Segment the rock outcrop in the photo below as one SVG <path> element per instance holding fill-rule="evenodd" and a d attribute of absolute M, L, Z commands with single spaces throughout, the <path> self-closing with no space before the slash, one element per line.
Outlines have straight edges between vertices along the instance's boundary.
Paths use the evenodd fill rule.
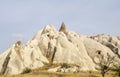
<path fill-rule="evenodd" d="M 11 51 L 10 51 L 6 57 L 3 63 L 1 71 L 1 74 L 5 74 L 5 73 L 7 69 L 8 64 L 10 59 Z"/>
<path fill-rule="evenodd" d="M 59 30 L 59 32 L 62 32 L 66 34 L 67 33 L 66 30 L 66 26 L 64 22 L 63 21 Z"/>
<path fill-rule="evenodd" d="M 110 50 L 111 48 L 111 52 L 112 50 L 114 54 L 115 53 L 120 59 L 120 41 L 118 36 L 114 36 L 105 34 L 100 34 L 102 35 L 98 35 L 90 37 L 91 38 L 96 41 L 109 48 Z"/>
<path fill-rule="evenodd" d="M 17 74 L 22 72 L 24 68 L 28 68 L 33 69 L 44 66 L 44 63 L 48 63 L 48 64 L 52 62 L 52 64 L 61 63 L 65 63 L 69 64 L 78 65 L 79 67 L 79 69 L 77 70 L 84 71 L 91 70 L 95 71 L 96 70 L 97 62 L 97 55 L 102 55 L 107 56 L 105 55 L 109 54 L 112 56 L 118 56 L 119 59 L 120 57 L 120 37 L 117 36 L 105 35 L 90 36 L 90 37 L 78 34 L 73 31 L 67 31 L 64 23 L 63 22 L 59 31 L 57 31 L 52 25 L 48 25 L 41 30 L 30 40 L 24 45 L 22 45 L 21 41 L 16 42 L 14 45 L 2 54 L 0 56 L 0 70 L 2 74 Z M 102 51 L 100 52 L 97 51 Z"/>

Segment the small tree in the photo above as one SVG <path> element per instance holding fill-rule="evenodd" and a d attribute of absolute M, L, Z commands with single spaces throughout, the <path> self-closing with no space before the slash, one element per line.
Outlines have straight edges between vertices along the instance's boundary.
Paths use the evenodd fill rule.
<path fill-rule="evenodd" d="M 116 76 L 120 77 L 120 60 L 118 59 L 117 58 L 113 65 L 113 69 L 112 69 L 115 73 L 116 71 L 115 76 L 118 75 Z"/>
<path fill-rule="evenodd" d="M 114 65 L 114 67 L 113 71 L 117 72 L 116 73 L 115 75 L 119 75 L 117 76 L 120 77 L 120 65 Z"/>
<path fill-rule="evenodd" d="M 100 55 L 99 58 L 99 64 L 102 77 L 105 77 L 105 74 L 110 70 L 112 65 L 114 61 L 115 56 L 114 58 L 114 56 L 110 56 L 107 52 L 107 55 L 105 59 L 104 55 Z"/>

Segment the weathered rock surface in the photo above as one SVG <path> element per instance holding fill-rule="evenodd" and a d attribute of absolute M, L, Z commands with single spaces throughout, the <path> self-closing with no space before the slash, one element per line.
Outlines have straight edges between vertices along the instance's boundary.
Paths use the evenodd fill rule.
<path fill-rule="evenodd" d="M 117 55 L 120 59 L 120 37 L 117 36 L 105 35 L 90 36 L 90 37 L 82 35 L 80 35 L 72 31 L 67 31 L 64 23 L 63 22 L 59 31 L 57 31 L 53 26 L 49 25 L 48 25 L 41 30 L 30 40 L 24 45 L 22 45 L 21 41 L 16 42 L 14 45 L 2 54 L 0 56 L 0 70 L 2 74 L 17 74 L 22 72 L 24 68 L 28 67 L 29 68 L 33 69 L 44 66 L 44 63 L 63 63 L 72 64 L 76 64 L 81 67 L 79 69 L 80 71 L 95 70 L 96 70 L 97 62 L 96 56 L 98 55 L 102 55 L 106 56 L 108 52 L 111 56 Z M 99 50 L 102 52 L 98 54 L 97 51 Z M 73 70 L 77 68 L 71 68 Z M 55 70 L 57 70 L 56 68 Z"/>
<path fill-rule="evenodd" d="M 114 52 L 112 53 L 115 53 L 120 59 L 120 40 L 118 36 L 114 36 L 105 34 L 100 34 L 102 35 L 98 35 L 90 37 L 91 38 L 96 41 L 107 47 L 112 51 Z"/>
<path fill-rule="evenodd" d="M 63 21 L 59 30 L 59 32 L 62 32 L 66 34 L 67 33 L 66 30 L 66 26 L 64 22 Z"/>

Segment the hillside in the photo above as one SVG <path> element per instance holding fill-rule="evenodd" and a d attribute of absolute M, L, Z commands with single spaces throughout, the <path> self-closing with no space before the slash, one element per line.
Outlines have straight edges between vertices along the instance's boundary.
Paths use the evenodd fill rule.
<path fill-rule="evenodd" d="M 65 63 L 71 65 L 69 69 L 69 71 L 74 71 L 72 72 L 79 71 L 97 71 L 98 63 L 98 55 L 104 55 L 105 59 L 106 58 L 108 53 L 111 56 L 118 56 L 116 57 L 120 58 L 120 37 L 118 36 L 114 36 L 105 34 L 101 34 L 94 36 L 88 36 L 80 34 L 78 34 L 73 31 L 71 31 L 67 30 L 66 26 L 63 22 L 58 32 L 53 25 L 49 25 L 45 26 L 43 29 L 36 33 L 37 34 L 24 45 L 23 46 L 21 41 L 18 41 L 14 44 L 7 50 L 2 54 L 0 56 L 0 69 L 2 74 L 18 74 L 22 72 L 25 68 L 35 69 L 38 68 L 43 67 L 47 64 L 63 64 Z M 59 66 L 56 67 L 48 69 L 49 72 L 63 71 L 62 70 Z M 97 51 L 102 51 L 98 53 Z"/>

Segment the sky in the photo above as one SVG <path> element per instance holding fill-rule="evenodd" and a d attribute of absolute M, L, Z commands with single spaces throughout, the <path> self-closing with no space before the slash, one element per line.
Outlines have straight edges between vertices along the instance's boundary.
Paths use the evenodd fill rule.
<path fill-rule="evenodd" d="M 66 25 L 68 30 L 72 30 L 80 34 L 91 35 L 101 34 L 103 33 L 120 36 L 120 0 L 0 0 L 0 53 L 1 53 L 6 50 L 14 44 L 17 40 L 22 39 L 23 43 L 27 42 L 30 39 L 41 29 L 45 27 L 46 25 L 50 24 L 54 25 L 58 30 L 60 26 L 63 21 Z"/>

